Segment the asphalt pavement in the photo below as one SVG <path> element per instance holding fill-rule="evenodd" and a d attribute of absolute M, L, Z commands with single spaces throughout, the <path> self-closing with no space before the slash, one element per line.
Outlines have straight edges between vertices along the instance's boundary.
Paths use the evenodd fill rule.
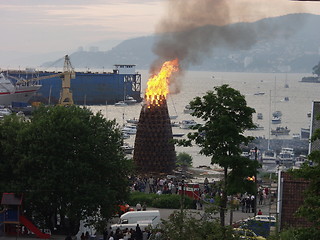
<path fill-rule="evenodd" d="M 237 210 L 233 211 L 233 221 L 231 222 L 235 223 L 244 220 L 248 218 L 254 217 L 254 213 L 250 212 L 251 213 L 242 212 L 240 206 L 239 210 Z M 271 206 L 270 201 L 268 201 L 263 205 L 257 205 L 257 212 L 260 208 L 264 216 L 265 215 L 269 215 L 270 213 L 273 215 L 274 208 L 273 207 L 275 203 L 274 202 Z M 169 216 L 175 211 L 180 211 L 180 209 L 157 209 L 160 211 L 160 215 L 161 219 L 166 220 L 168 220 Z M 25 237 L 17 236 L 0 236 L 0 240 L 30 240 L 37 239 L 37 240 L 40 238 Z M 196 217 L 203 217 L 205 213 L 204 208 L 207 206 L 205 205 L 204 204 L 203 209 L 199 210 L 193 209 L 185 210 L 187 211 Z M 50 239 L 53 240 L 64 240 L 66 236 L 53 235 Z M 230 224 L 230 211 L 228 211 L 225 218 L 225 224 L 228 225 Z M 220 217 L 219 213 L 215 213 L 212 217 L 216 218 Z M 98 240 L 102 238 L 102 237 L 103 236 L 99 235 L 95 239 Z M 153 210 L 158 208 L 147 208 L 147 210 Z"/>
<path fill-rule="evenodd" d="M 241 211 L 241 207 L 240 206 L 239 210 L 234 210 L 233 213 L 233 219 L 232 223 L 234 223 L 250 218 L 254 217 L 254 213 L 252 212 L 248 213 L 244 212 Z M 272 206 L 271 206 L 269 201 L 262 205 L 257 205 L 257 213 L 260 208 L 261 210 L 263 215 L 268 215 L 271 213 L 273 216 L 272 210 Z M 181 211 L 178 209 L 158 209 L 160 212 L 161 219 L 167 220 L 171 214 L 175 211 Z M 191 212 L 195 216 L 204 216 L 205 212 L 204 209 L 207 205 L 204 205 L 202 210 L 191 209 L 186 211 Z M 227 211 L 225 218 L 225 224 L 228 225 L 230 224 L 230 211 Z M 219 213 L 217 213 L 211 216 L 212 217 L 217 218 L 221 217 Z M 150 208 L 146 210 L 152 210 L 155 208 Z"/>

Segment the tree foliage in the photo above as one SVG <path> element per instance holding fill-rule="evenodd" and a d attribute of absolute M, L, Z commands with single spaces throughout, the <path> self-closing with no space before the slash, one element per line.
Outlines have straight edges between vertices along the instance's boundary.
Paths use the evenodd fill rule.
<path fill-rule="evenodd" d="M 231 227 L 222 227 L 217 221 L 213 220 L 207 220 L 200 217 L 196 217 L 191 214 L 184 211 L 175 211 L 171 216 L 170 214 L 169 220 L 165 221 L 164 220 L 160 226 L 160 229 L 154 229 L 151 239 L 158 239 L 154 236 L 157 232 L 161 232 L 161 239 L 165 240 L 169 239 L 182 240 L 212 240 L 235 239 L 239 239 L 233 236 Z"/>
<path fill-rule="evenodd" d="M 177 154 L 176 161 L 176 165 L 180 166 L 184 166 L 187 167 L 192 166 L 192 156 L 190 154 L 183 152 L 179 152 L 181 153 Z"/>
<path fill-rule="evenodd" d="M 125 158 L 120 146 L 122 145 L 120 132 L 115 121 L 108 121 L 99 113 L 95 115 L 88 109 L 74 106 L 68 107 L 56 106 L 54 107 L 41 107 L 34 114 L 30 122 L 20 123 L 14 118 L 5 120 L 0 126 L 1 142 L 1 154 L 6 158 L 1 158 L 2 171 L 6 174 L 1 176 L 1 191 L 22 193 L 24 197 L 24 208 L 28 217 L 33 217 L 36 221 L 43 222 L 52 229 L 56 227 L 75 234 L 80 220 L 89 218 L 95 221 L 108 219 L 113 215 L 117 202 L 126 199 L 128 195 L 127 177 L 131 168 L 131 162 Z M 58 215 L 61 222 L 60 226 L 56 225 Z"/>
<path fill-rule="evenodd" d="M 190 107 L 193 111 L 192 115 L 203 120 L 205 124 L 197 125 L 193 128 L 198 131 L 188 134 L 188 140 L 179 141 L 179 145 L 191 146 L 193 141 L 201 148 L 200 153 L 211 157 L 211 164 L 217 164 L 224 169 L 224 185 L 222 191 L 221 209 L 220 211 L 221 225 L 224 225 L 224 211 L 226 210 L 227 196 L 227 192 L 231 193 L 237 191 L 245 191 L 246 185 L 250 186 L 251 183 L 246 182 L 245 178 L 249 176 L 254 176 L 259 165 L 256 161 L 250 160 L 241 156 L 241 145 L 249 143 L 253 139 L 244 135 L 245 130 L 256 127 L 252 121 L 252 114 L 256 111 L 247 106 L 245 98 L 240 92 L 226 85 L 214 87 L 214 91 L 208 91 L 202 98 L 197 97 L 190 102 Z"/>

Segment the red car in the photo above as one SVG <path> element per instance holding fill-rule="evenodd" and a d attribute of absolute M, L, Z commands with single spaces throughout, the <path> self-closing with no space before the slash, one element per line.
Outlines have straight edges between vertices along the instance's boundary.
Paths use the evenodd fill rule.
<path fill-rule="evenodd" d="M 128 205 L 130 204 L 121 204 L 123 205 L 118 205 L 118 206 L 120 210 L 119 216 L 120 215 L 121 215 L 126 212 L 130 211 L 134 211 L 134 209 L 133 208 Z"/>

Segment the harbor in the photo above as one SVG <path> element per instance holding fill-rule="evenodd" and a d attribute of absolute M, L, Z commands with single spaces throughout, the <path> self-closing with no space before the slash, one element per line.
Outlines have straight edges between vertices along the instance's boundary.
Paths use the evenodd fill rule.
<path fill-rule="evenodd" d="M 175 138 L 186 138 L 188 132 L 193 131 L 188 127 L 195 123 L 201 124 L 201 122 L 190 114 L 189 103 L 194 97 L 203 95 L 206 91 L 210 90 L 215 86 L 223 84 L 228 84 L 241 92 L 245 96 L 249 106 L 254 108 L 257 112 L 253 115 L 253 119 L 258 128 L 248 130 L 245 134 L 255 137 L 261 143 L 257 146 L 262 149 L 268 149 L 268 147 L 279 152 L 281 147 L 288 147 L 308 149 L 308 144 L 312 101 L 317 99 L 320 85 L 313 83 L 304 83 L 299 81 L 304 74 L 284 74 L 278 73 L 274 74 L 268 73 L 263 74 L 259 73 L 213 73 L 216 77 L 212 79 L 213 72 L 204 72 L 190 71 L 180 80 L 184 83 L 179 93 L 170 95 L 167 103 L 171 120 L 173 134 Z M 121 106 L 117 106 L 103 102 L 103 104 L 94 105 L 86 104 L 94 113 L 100 112 L 108 119 L 115 119 L 121 128 L 128 124 L 124 130 L 125 143 L 134 148 L 134 142 L 136 129 L 132 126 L 138 122 L 141 106 L 139 102 L 128 104 Z M 176 152 L 188 152 L 193 158 L 193 164 L 195 167 L 205 165 L 210 167 L 210 159 L 204 156 L 199 154 L 200 147 L 194 146 L 191 148 L 187 148 L 176 146 Z M 140 70 L 141 78 L 141 89 L 145 89 L 148 76 L 148 72 L 144 70 Z M 271 122 L 273 115 L 276 111 L 281 112 L 281 123 L 275 124 Z M 193 79 L 198 79 L 198 86 L 195 90 L 193 86 Z M 290 101 L 286 102 L 281 101 L 284 95 L 290 97 Z M 261 91 L 262 88 L 265 95 L 255 95 L 256 91 Z M 116 93 L 123 98 L 123 91 L 120 90 Z M 285 83 L 290 86 L 285 88 Z M 287 130 L 281 133 L 281 129 Z M 144 95 L 143 90 L 140 96 Z M 278 133 L 274 132 L 278 128 Z M 125 147 L 128 152 L 132 152 Z M 76 94 L 73 90 L 73 95 Z M 84 105 L 83 102 L 79 105 Z M 189 123 L 188 126 L 184 123 Z"/>

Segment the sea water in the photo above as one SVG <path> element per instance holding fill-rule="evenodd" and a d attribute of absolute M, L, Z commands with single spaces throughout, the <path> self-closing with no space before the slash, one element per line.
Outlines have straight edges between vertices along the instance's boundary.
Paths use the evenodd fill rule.
<path fill-rule="evenodd" d="M 193 119 L 200 124 L 200 120 L 188 114 L 183 113 L 184 107 L 196 96 L 202 96 L 215 87 L 223 84 L 227 84 L 238 91 L 245 96 L 248 106 L 254 108 L 256 112 L 253 116 L 253 122 L 263 126 L 264 130 L 247 131 L 245 135 L 250 135 L 256 137 L 262 137 L 272 139 L 276 138 L 287 139 L 292 139 L 293 134 L 300 133 L 301 128 L 308 128 L 310 125 L 310 119 L 307 115 L 311 110 L 312 102 L 316 100 L 320 100 L 320 83 L 308 83 L 300 82 L 302 77 L 312 75 L 307 73 L 250 73 L 195 71 L 188 71 L 180 78 L 178 86 L 180 91 L 175 94 L 170 94 L 167 98 L 167 103 L 170 115 L 176 115 L 179 117 L 173 121 L 189 120 Z M 126 124 L 126 120 L 132 118 L 138 118 L 141 110 L 141 103 L 124 107 L 117 107 L 112 105 L 88 106 L 94 113 L 99 111 L 108 119 L 115 119 L 120 126 Z M 193 167 L 204 165 L 210 166 L 210 158 L 199 154 L 200 147 L 195 146 L 193 147 L 176 147 L 177 153 L 182 152 L 188 152 L 193 158 Z M 281 136 L 275 136 L 270 134 L 271 129 L 274 129 L 279 126 L 286 127 L 291 130 L 289 135 Z M 282 120 L 281 124 L 271 124 L 272 114 L 274 111 L 282 111 Z M 142 78 L 142 91 L 144 92 L 149 75 L 147 71 L 140 71 Z M 172 127 L 173 133 L 185 133 L 185 137 L 190 130 L 177 127 Z M 134 146 L 134 135 L 124 141 Z M 263 113 L 263 120 L 257 120 L 257 113 Z"/>

